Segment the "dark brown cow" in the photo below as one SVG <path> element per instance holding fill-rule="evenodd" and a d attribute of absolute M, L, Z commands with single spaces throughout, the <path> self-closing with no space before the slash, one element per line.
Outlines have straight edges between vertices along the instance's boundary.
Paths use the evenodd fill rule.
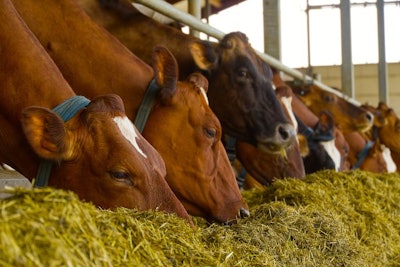
<path fill-rule="evenodd" d="M 273 153 L 267 153 L 260 150 L 246 142 L 237 141 L 236 148 L 237 157 L 241 164 L 237 162 L 234 164 L 239 176 L 243 171 L 243 167 L 252 177 L 246 176 L 245 178 L 247 181 L 243 187 L 247 189 L 250 185 L 254 187 L 255 182 L 248 182 L 252 178 L 262 185 L 268 185 L 277 179 L 281 179 L 290 177 L 295 178 L 303 178 L 305 175 L 305 170 L 300 149 L 300 144 L 296 141 L 284 150 L 282 154 L 278 155 Z M 276 92 L 283 108 L 290 119 L 292 124 L 296 125 L 297 123 L 292 111 L 291 104 L 291 98 L 288 94 L 286 88 L 282 88 Z M 295 125 L 294 129 L 298 129 Z"/>
<path fill-rule="evenodd" d="M 155 71 L 134 55 L 105 30 L 97 26 L 75 3 L 68 0 L 56 1 L 13 0 L 19 12 L 47 50 L 61 70 L 63 74 L 76 91 L 90 97 L 99 93 L 113 92 L 121 96 L 124 100 L 129 118 L 134 119 L 147 88 L 155 75 L 155 83 L 160 87 L 155 93 L 155 99 L 142 134 L 162 155 L 167 167 L 167 181 L 192 216 L 201 216 L 211 221 L 226 222 L 248 214 L 247 209 L 235 181 L 235 177 L 221 142 L 221 126 L 217 118 L 208 105 L 205 96 L 208 84 L 207 80 L 200 74 L 189 75 L 188 81 L 178 82 L 178 67 L 176 61 L 166 48 L 158 47 L 153 54 L 154 66 Z"/>
<path fill-rule="evenodd" d="M 133 52 L 149 63 L 151 59 L 151 53 L 152 47 L 161 44 L 167 47 L 177 59 L 183 77 L 199 68 L 207 73 L 210 84 L 208 94 L 211 107 L 221 122 L 224 133 L 242 141 L 247 142 L 265 151 L 278 154 L 291 144 L 295 138 L 295 132 L 292 125 L 290 125 L 274 93 L 271 80 L 272 76 L 269 66 L 259 58 L 251 47 L 246 36 L 238 32 L 228 34 L 218 43 L 211 43 L 197 39 L 183 33 L 176 29 L 157 22 L 141 14 L 130 3 L 119 1 L 78 0 L 80 4 L 91 17 L 99 24 L 107 29 Z"/>
<path fill-rule="evenodd" d="M 165 181 L 166 170 L 162 159 L 158 153 L 137 131 L 133 125 L 126 117 L 121 99 L 115 95 L 98 96 L 90 102 L 85 98 L 75 94 L 46 52 L 21 19 L 10 1 L 0 0 L 0 14 L 2 22 L 0 26 L 0 126 L 0 161 L 9 165 L 31 180 L 42 175 L 37 173 L 41 159 L 53 164 L 48 176 L 48 185 L 55 187 L 74 191 L 83 199 L 103 208 L 113 208 L 121 206 L 143 210 L 148 209 L 158 209 L 175 213 L 190 221 L 188 214 Z M 46 178 L 41 186 L 46 186 Z"/>

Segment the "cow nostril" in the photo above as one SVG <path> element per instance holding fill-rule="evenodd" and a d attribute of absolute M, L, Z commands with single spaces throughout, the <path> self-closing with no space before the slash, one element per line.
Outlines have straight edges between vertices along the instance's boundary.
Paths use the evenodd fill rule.
<path fill-rule="evenodd" d="M 287 141 L 287 140 L 291 139 L 292 135 L 292 132 L 290 127 L 285 125 L 279 125 L 277 129 L 277 132 L 279 136 L 280 136 L 283 141 Z"/>
<path fill-rule="evenodd" d="M 250 216 L 250 212 L 246 209 L 244 208 L 240 208 L 239 213 L 239 217 L 241 218 L 245 218 Z"/>

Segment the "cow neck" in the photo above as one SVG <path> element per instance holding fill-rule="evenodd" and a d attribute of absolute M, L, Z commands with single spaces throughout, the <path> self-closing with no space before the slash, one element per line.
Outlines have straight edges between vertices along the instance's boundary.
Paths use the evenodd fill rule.
<path fill-rule="evenodd" d="M 227 153 L 227 155 L 232 167 L 235 168 L 234 164 L 236 159 L 236 138 L 226 134 L 225 133 L 223 137 L 224 139 L 224 147 Z M 243 165 L 241 163 L 241 168 L 240 170 L 236 170 L 235 174 L 237 185 L 238 183 L 239 188 L 243 188 L 247 173 L 247 171 Z"/>
<path fill-rule="evenodd" d="M 155 97 L 156 96 L 160 89 L 155 80 L 156 79 L 152 79 L 147 89 L 140 105 L 137 113 L 135 117 L 134 124 L 141 134 L 142 133 L 148 118 L 153 106 Z"/>
<path fill-rule="evenodd" d="M 87 106 L 90 102 L 88 99 L 82 96 L 74 96 L 64 101 L 52 110 L 59 115 L 65 123 L 69 120 L 80 110 Z M 48 183 L 53 162 L 47 159 L 41 159 L 37 174 L 34 185 L 36 187 L 42 187 L 47 186 Z"/>

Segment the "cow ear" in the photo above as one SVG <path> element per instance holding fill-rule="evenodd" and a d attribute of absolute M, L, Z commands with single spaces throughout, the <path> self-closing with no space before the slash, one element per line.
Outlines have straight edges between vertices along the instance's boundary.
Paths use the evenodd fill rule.
<path fill-rule="evenodd" d="M 172 100 L 175 94 L 178 81 L 179 70 L 178 69 L 178 65 L 175 58 L 172 54 L 166 47 L 160 46 L 156 46 L 153 51 L 153 66 L 155 78 L 157 85 L 161 88 L 160 93 L 160 99 L 163 104 L 169 104 Z"/>
<path fill-rule="evenodd" d="M 88 110 L 96 112 L 112 111 L 117 112 L 125 112 L 124 104 L 123 101 L 120 96 L 119 96 L 115 94 L 108 94 L 104 95 L 101 95 L 96 97 L 92 99 L 89 105 L 87 106 Z"/>
<path fill-rule="evenodd" d="M 318 118 L 319 116 L 319 123 L 322 128 L 321 130 L 324 132 L 331 131 L 333 131 L 334 125 L 334 120 L 332 115 L 326 110 L 324 110 L 320 112 Z"/>
<path fill-rule="evenodd" d="M 210 71 L 215 65 L 217 61 L 217 54 L 212 43 L 203 41 L 196 41 L 191 44 L 189 48 L 193 58 L 198 68 L 202 70 Z"/>
<path fill-rule="evenodd" d="M 207 78 L 202 75 L 202 74 L 198 72 L 194 72 L 188 76 L 187 80 L 192 83 L 199 87 L 201 87 L 206 93 L 208 90 L 208 86 L 209 84 Z"/>
<path fill-rule="evenodd" d="M 66 131 L 63 120 L 54 112 L 48 109 L 40 107 L 27 107 L 22 113 L 21 121 L 23 130 L 27 139 L 34 151 L 39 157 L 51 160 L 62 160 L 66 159 L 67 152 L 66 139 Z"/>

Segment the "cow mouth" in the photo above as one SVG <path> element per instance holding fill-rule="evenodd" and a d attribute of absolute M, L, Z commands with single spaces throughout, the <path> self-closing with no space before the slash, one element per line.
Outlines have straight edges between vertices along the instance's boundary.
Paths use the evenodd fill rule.
<path fill-rule="evenodd" d="M 287 146 L 278 145 L 274 143 L 269 142 L 267 143 L 258 143 L 257 148 L 261 150 L 262 152 L 275 155 L 278 156 L 280 156 L 284 158 L 287 158 L 287 154 L 286 150 Z"/>
<path fill-rule="evenodd" d="M 358 125 L 357 130 L 362 133 L 364 133 L 368 131 L 372 128 L 373 124 L 369 123 L 364 123 L 366 124 L 362 124 Z"/>

